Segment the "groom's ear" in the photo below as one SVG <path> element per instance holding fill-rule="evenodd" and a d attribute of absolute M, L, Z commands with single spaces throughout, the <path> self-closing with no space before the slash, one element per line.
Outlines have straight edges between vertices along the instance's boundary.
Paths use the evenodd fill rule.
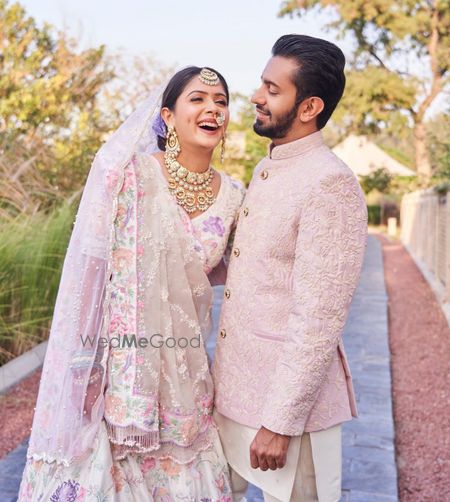
<path fill-rule="evenodd" d="M 161 109 L 161 116 L 167 126 L 174 126 L 174 115 L 172 111 L 169 108 L 165 107 Z"/>
<path fill-rule="evenodd" d="M 299 107 L 299 118 L 302 123 L 308 123 L 314 119 L 322 112 L 324 108 L 324 102 L 320 97 L 314 96 L 305 99 L 301 103 Z"/>

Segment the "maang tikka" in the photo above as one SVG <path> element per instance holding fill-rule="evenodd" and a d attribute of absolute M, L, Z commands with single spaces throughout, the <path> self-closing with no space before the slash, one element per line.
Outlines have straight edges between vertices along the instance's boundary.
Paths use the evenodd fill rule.
<path fill-rule="evenodd" d="M 203 68 L 200 72 L 198 77 L 203 84 L 211 86 L 217 85 L 221 82 L 217 74 L 211 70 L 207 69 L 208 68 Z"/>

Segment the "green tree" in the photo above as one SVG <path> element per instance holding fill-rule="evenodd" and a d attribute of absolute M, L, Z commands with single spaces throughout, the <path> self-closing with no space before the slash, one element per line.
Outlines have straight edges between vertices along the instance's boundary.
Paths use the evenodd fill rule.
<path fill-rule="evenodd" d="M 407 117 L 412 122 L 415 148 L 415 162 L 418 173 L 429 179 L 432 173 L 432 166 L 426 144 L 425 114 L 434 100 L 445 88 L 449 82 L 450 48 L 450 0 L 399 0 L 394 2 L 390 0 L 287 0 L 282 3 L 279 15 L 302 16 L 308 12 L 326 9 L 334 13 L 335 20 L 329 23 L 328 28 L 337 29 L 341 35 L 351 34 L 356 43 L 348 79 L 346 96 L 336 116 L 349 127 L 362 131 L 374 131 L 381 127 L 403 125 Z M 423 75 L 417 69 L 425 64 L 427 68 Z"/>
<path fill-rule="evenodd" d="M 431 156 L 431 160 L 434 170 L 436 180 L 450 182 L 450 116 L 448 112 L 446 113 L 440 113 L 427 122 L 427 138 Z"/>
<path fill-rule="evenodd" d="M 63 192 L 71 192 L 83 182 L 90 162 L 104 137 L 116 124 L 102 113 L 98 101 L 99 94 L 104 85 L 112 79 L 114 75 L 104 55 L 104 47 L 79 51 L 76 43 L 61 33 L 56 34 L 49 24 L 39 28 L 34 19 L 30 17 L 19 3 L 9 4 L 7 0 L 0 0 L 0 139 L 5 157 L 16 149 L 17 144 L 23 145 L 44 177 Z M 35 150 L 47 152 L 44 156 L 35 156 Z"/>
<path fill-rule="evenodd" d="M 257 135 L 253 130 L 253 125 L 255 121 L 255 107 L 247 96 L 235 92 L 232 97 L 234 104 L 238 108 L 237 119 L 230 123 L 229 130 L 242 131 L 245 135 L 245 150 L 243 158 L 240 161 L 244 168 L 243 182 L 248 185 L 252 177 L 254 168 L 261 159 L 267 155 L 270 139 Z"/>
<path fill-rule="evenodd" d="M 384 193 L 388 191 L 392 180 L 392 177 L 387 169 L 383 168 L 378 168 L 374 172 L 367 175 L 360 176 L 360 183 L 363 190 L 366 195 L 367 195 L 374 190 L 376 190 L 381 193 Z"/>

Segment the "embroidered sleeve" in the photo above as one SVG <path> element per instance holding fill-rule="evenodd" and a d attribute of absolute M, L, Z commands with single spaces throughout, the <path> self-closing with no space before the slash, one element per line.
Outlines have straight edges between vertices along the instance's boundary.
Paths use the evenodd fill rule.
<path fill-rule="evenodd" d="M 262 424 L 272 431 L 288 435 L 301 435 L 311 411 L 324 383 L 345 324 L 352 296 L 357 285 L 362 264 L 367 236 L 367 211 L 364 198 L 356 180 L 353 176 L 339 174 L 325 178 L 309 194 L 302 209 L 296 244 L 296 254 L 293 269 L 293 302 L 282 355 L 273 376 L 262 418 Z"/>

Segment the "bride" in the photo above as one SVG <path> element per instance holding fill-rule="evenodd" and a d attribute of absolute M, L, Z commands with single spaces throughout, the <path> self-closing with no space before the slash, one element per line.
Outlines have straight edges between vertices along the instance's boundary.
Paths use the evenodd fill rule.
<path fill-rule="evenodd" d="M 210 68 L 189 67 L 181 70 L 172 77 L 161 96 L 148 98 L 119 128 L 96 154 L 81 200 L 63 268 L 19 497 L 19 501 L 83 502 L 94 501 L 222 501 L 232 501 L 227 466 L 212 417 L 213 387 L 203 341 L 210 326 L 213 281 L 223 278 L 229 240 L 236 223 L 244 192 L 242 185 L 210 166 L 213 150 L 222 142 L 222 156 L 229 115 L 229 92 L 225 78 Z"/>

